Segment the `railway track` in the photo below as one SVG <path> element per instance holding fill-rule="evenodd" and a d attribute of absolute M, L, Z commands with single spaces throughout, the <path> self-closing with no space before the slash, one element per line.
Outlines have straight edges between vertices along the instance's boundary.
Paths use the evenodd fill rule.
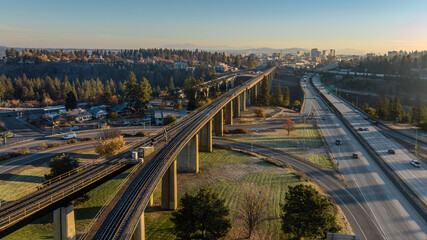
<path fill-rule="evenodd" d="M 187 126 L 178 134 L 158 153 L 135 179 L 137 180 L 130 185 L 114 208 L 107 217 L 95 236 L 95 239 L 130 239 L 137 226 L 139 219 L 147 204 L 152 193 L 164 174 L 175 159 L 179 152 L 192 137 L 229 102 L 235 97 L 255 84 L 265 75 L 269 73 L 275 69 L 273 68 L 262 75 L 248 82 L 225 94 L 220 98 L 211 103 L 207 108 L 203 110 L 204 114 L 198 118 L 191 124 Z"/>

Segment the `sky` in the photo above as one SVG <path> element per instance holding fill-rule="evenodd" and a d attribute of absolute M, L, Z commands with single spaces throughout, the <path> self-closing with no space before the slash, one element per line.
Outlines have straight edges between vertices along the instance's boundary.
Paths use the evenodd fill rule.
<path fill-rule="evenodd" d="M 0 0 L 0 46 L 17 47 L 47 48 L 149 48 L 180 44 L 192 44 L 215 48 L 257 48 L 261 47 L 280 48 L 287 48 L 356 49 L 368 52 L 384 53 L 390 50 L 427 50 L 427 0 L 357 0 L 271 0 L 267 1 L 239 0 L 197 0 L 154 0 L 148 1 L 118 0 L 114 1 L 108 0 L 97 1 L 89 0 Z"/>

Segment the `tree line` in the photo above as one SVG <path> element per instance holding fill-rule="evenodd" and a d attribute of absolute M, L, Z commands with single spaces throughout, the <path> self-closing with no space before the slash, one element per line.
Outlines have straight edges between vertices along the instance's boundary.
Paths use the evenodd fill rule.
<path fill-rule="evenodd" d="M 427 111 L 425 106 L 421 104 L 417 104 L 414 106 L 410 107 L 408 111 L 406 112 L 401 104 L 398 96 L 391 97 L 383 96 L 377 101 L 375 108 L 371 107 L 366 102 L 362 107 L 363 111 L 367 113 L 371 116 L 378 119 L 386 121 L 391 121 L 395 123 L 407 123 L 421 125 L 427 123 Z"/>

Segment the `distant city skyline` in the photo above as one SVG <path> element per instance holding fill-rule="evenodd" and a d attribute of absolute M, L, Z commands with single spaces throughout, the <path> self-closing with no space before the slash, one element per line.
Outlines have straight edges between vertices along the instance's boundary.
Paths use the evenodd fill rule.
<path fill-rule="evenodd" d="M 194 1 L 190 0 L 174 1 L 125 1 L 121 2 L 108 0 L 96 3 L 92 1 L 55 1 L 51 0 L 31 1 L 10 1 L 0 0 L 0 46 L 38 48 L 98 48 L 107 49 L 150 48 L 171 45 L 182 45 L 190 44 L 218 49 L 278 48 L 331 49 L 353 49 L 385 55 L 388 51 L 397 50 L 411 51 L 427 49 L 427 17 L 427 2 L 414 0 L 405 2 L 392 0 L 346 2 L 337 0 L 321 1 L 310 0 L 297 2 L 274 0 L 264 3 L 257 1 Z"/>

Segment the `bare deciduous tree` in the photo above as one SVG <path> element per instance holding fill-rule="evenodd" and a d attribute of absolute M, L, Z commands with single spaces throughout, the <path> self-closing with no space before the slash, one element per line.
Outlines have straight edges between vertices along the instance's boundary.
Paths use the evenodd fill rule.
<path fill-rule="evenodd" d="M 253 235 L 255 231 L 264 220 L 266 217 L 268 200 L 266 191 L 264 191 L 260 188 L 253 184 L 245 184 L 243 187 L 243 197 L 239 214 L 243 222 L 243 225 L 247 233 L 247 238 L 250 239 Z"/>

